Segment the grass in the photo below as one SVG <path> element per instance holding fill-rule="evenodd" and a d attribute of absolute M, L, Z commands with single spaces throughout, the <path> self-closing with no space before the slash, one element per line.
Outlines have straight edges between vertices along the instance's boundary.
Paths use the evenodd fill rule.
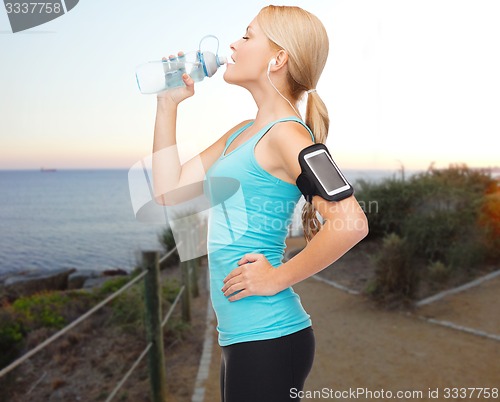
<path fill-rule="evenodd" d="M 100 287 L 92 290 L 48 291 L 19 298 L 12 303 L 5 302 L 0 310 L 0 367 L 5 367 L 16 358 L 26 346 L 26 339 L 34 337 L 41 342 L 47 335 L 64 327 L 90 309 L 100 301 L 125 285 L 132 278 L 128 277 L 117 277 L 107 281 Z M 125 332 L 141 336 L 144 331 L 144 286 L 137 284 L 118 296 L 103 308 L 102 325 L 116 327 Z M 161 287 L 162 310 L 167 311 L 179 290 L 179 283 L 175 279 L 163 280 Z M 188 327 L 172 320 L 167 329 L 168 333 L 176 340 L 182 339 L 182 334 Z M 62 342 L 63 346 L 66 342 L 73 342 L 70 338 Z"/>

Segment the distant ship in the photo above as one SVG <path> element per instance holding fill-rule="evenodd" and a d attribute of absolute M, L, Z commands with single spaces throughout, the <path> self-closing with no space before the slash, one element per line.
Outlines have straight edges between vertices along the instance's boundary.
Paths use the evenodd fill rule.
<path fill-rule="evenodd" d="M 43 167 L 39 170 L 42 172 L 56 172 L 56 169 L 54 168 L 45 168 Z"/>

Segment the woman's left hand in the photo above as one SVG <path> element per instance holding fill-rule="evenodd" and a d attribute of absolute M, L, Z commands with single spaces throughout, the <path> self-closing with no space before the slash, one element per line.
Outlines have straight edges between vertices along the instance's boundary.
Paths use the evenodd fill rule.
<path fill-rule="evenodd" d="M 249 253 L 251 254 L 245 254 L 243 258 L 238 261 L 239 267 L 235 269 L 223 280 L 224 284 L 222 291 L 226 297 L 231 296 L 228 301 L 235 301 L 251 295 L 271 296 L 277 293 L 281 290 L 278 282 L 279 268 L 274 268 L 263 254 Z"/>

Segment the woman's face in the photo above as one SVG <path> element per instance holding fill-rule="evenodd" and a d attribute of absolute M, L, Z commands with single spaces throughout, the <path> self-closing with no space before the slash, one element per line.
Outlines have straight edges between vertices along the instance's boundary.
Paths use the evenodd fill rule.
<path fill-rule="evenodd" d="M 231 84 L 239 85 L 244 87 L 253 82 L 257 82 L 266 77 L 267 68 L 270 61 L 275 55 L 276 51 L 272 49 L 270 42 L 261 29 L 255 18 L 248 27 L 243 37 L 237 41 L 232 43 L 230 47 L 233 52 L 231 56 L 233 63 L 229 63 L 224 74 L 225 81 Z"/>

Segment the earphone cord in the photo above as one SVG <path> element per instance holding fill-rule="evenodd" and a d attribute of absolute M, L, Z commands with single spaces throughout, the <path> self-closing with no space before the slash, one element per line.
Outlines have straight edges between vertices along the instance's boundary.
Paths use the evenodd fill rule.
<path fill-rule="evenodd" d="M 286 100 L 291 107 L 299 118 L 302 119 L 302 118 L 290 101 L 279 91 L 270 78 L 270 73 L 269 68 L 267 72 L 267 77 L 269 81 L 272 86 L 284 100 Z"/>

